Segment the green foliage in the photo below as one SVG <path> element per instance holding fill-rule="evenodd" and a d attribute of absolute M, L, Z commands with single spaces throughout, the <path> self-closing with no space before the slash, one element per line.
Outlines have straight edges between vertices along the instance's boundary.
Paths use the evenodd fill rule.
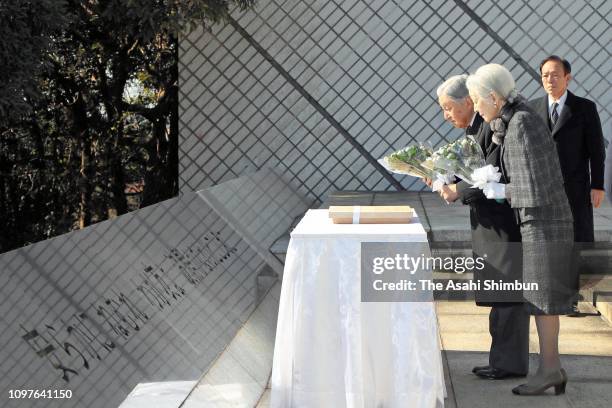
<path fill-rule="evenodd" d="M 66 20 L 64 16 L 64 9 L 66 2 L 62 0 L 33 0 L 29 1 L 1 1 L 0 6 L 0 125 L 6 125 L 9 120 L 17 120 L 23 115 L 31 111 L 29 102 L 38 97 L 38 89 L 36 81 L 45 63 L 44 54 L 48 51 L 51 41 L 50 36 L 63 26 Z"/>
<path fill-rule="evenodd" d="M 232 8 L 245 9 L 254 5 L 252 1 L 142 0 L 14 0 L 0 3 L 0 214 L 0 252 L 97 222 L 115 214 L 122 214 L 138 206 L 150 205 L 178 194 L 178 35 L 182 31 L 223 22 Z M 138 202 L 131 202 L 125 191 L 126 184 L 143 182 L 145 187 Z"/>
<path fill-rule="evenodd" d="M 423 162 L 430 157 L 432 153 L 431 150 L 424 147 L 420 145 L 413 145 L 393 153 L 391 157 L 407 163 L 415 162 L 415 163 L 419 164 Z"/>

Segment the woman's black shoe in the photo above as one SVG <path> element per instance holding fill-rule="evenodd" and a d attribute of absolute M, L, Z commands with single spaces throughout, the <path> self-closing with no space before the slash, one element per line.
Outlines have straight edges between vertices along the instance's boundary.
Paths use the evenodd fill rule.
<path fill-rule="evenodd" d="M 549 374 L 542 378 L 537 379 L 534 384 L 523 384 L 511 390 L 515 395 L 539 395 L 544 394 L 547 389 L 554 387 L 554 391 L 555 395 L 564 394 L 565 392 L 567 381 L 567 376 L 565 372 L 560 370 Z"/>

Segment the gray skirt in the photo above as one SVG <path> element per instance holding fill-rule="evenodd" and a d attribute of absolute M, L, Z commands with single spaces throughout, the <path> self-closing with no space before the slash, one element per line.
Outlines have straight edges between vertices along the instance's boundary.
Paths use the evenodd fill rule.
<path fill-rule="evenodd" d="M 571 221 L 557 220 L 539 220 L 534 219 L 521 222 L 520 226 L 522 237 L 523 261 L 523 283 L 537 283 L 537 290 L 525 290 L 523 294 L 528 312 L 533 315 L 559 315 L 572 313 L 572 305 L 577 296 L 576 279 L 576 269 L 572 267 L 573 245 L 573 226 Z"/>

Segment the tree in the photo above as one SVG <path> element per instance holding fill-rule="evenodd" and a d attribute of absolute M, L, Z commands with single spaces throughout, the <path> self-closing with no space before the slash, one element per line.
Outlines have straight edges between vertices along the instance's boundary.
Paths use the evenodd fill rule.
<path fill-rule="evenodd" d="M 64 14 L 65 0 L 33 0 L 27 2 L 21 1 L 0 2 L 0 126 L 7 126 L 10 120 L 18 121 L 21 116 L 30 112 L 29 102 L 38 95 L 38 85 L 36 80 L 45 62 L 44 55 L 51 43 L 51 34 L 62 27 L 65 22 Z"/>
<path fill-rule="evenodd" d="M 0 223 L 3 233 L 0 243 L 0 250 L 4 251 L 127 212 L 130 208 L 125 192 L 126 182 L 144 181 L 141 207 L 178 195 L 178 33 L 201 23 L 206 27 L 224 20 L 232 6 L 245 9 L 254 5 L 253 1 L 143 0 L 29 0 L 0 6 L 0 74 L 0 125 L 0 210 L 4 216 Z"/>

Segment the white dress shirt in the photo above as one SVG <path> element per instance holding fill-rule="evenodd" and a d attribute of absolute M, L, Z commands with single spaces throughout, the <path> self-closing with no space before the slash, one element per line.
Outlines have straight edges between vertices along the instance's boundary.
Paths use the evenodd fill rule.
<path fill-rule="evenodd" d="M 477 114 L 475 111 L 471 119 L 469 127 L 473 126 L 474 121 Z"/>
<path fill-rule="evenodd" d="M 473 126 L 475 119 L 475 118 L 477 114 L 475 111 L 470 121 L 470 123 L 465 129 L 467 135 L 467 133 L 468 129 L 473 127 Z"/>

